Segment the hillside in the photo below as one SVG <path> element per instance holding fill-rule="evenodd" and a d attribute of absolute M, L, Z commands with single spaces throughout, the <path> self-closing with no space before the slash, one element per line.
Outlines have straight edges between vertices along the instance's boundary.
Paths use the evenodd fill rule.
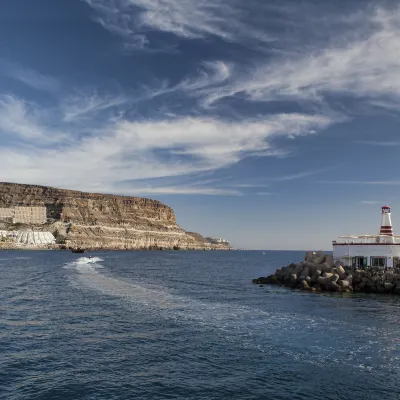
<path fill-rule="evenodd" d="M 187 249 L 228 249 L 229 246 L 212 244 L 199 234 L 188 233 L 177 224 L 173 209 L 155 200 L 144 198 L 105 194 L 88 193 L 71 190 L 67 190 L 44 186 L 0 182 L 0 209 L 6 209 L 14 207 L 46 207 L 47 222 L 43 224 L 14 224 L 3 220 L 0 228 L 9 230 L 32 229 L 39 231 L 49 231 L 54 235 L 59 243 L 64 243 L 68 247 L 81 247 L 93 249 L 150 249 L 155 248 L 170 249 L 174 248 Z"/>

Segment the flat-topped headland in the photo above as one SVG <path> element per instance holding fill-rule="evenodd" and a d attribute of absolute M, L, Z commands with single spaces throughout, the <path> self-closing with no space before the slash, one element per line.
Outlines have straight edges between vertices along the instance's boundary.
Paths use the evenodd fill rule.
<path fill-rule="evenodd" d="M 350 267 L 343 266 L 338 263 L 334 263 L 332 255 L 327 255 L 321 251 L 316 252 L 307 252 L 304 261 L 297 263 L 293 263 L 278 269 L 271 275 L 254 279 L 252 283 L 261 285 L 268 284 L 274 284 L 284 286 L 292 289 L 296 289 L 314 292 L 354 292 L 377 293 L 400 294 L 400 268 L 388 268 L 368 267 L 364 268 Z"/>
<path fill-rule="evenodd" d="M 187 231 L 177 224 L 174 209 L 158 201 L 146 198 L 108 194 L 92 193 L 35 185 L 0 182 L 0 249 L 71 248 L 118 250 L 227 250 L 231 248 L 228 242 L 221 239 L 206 238 L 199 234 Z"/>

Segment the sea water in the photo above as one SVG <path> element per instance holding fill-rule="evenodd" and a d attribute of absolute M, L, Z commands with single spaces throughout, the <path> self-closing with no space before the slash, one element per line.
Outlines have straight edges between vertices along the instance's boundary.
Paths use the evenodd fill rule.
<path fill-rule="evenodd" d="M 239 251 L 225 252 L 92 252 L 92 258 L 68 252 L 40 251 L 25 252 L 3 251 L 0 255 L 0 399 L 7 399 L 345 399 L 400 399 L 400 296 L 315 294 L 293 291 L 275 286 L 260 287 L 251 283 L 251 279 L 273 272 L 277 267 L 301 260 L 304 252 Z"/>

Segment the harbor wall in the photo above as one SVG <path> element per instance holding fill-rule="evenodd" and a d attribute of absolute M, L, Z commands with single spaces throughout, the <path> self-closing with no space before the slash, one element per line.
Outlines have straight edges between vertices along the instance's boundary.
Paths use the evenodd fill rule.
<path fill-rule="evenodd" d="M 361 268 L 345 267 L 334 263 L 332 255 L 326 255 L 322 252 L 307 253 L 304 261 L 297 263 L 293 263 L 284 267 L 277 269 L 274 274 L 264 277 L 253 279 L 253 283 L 262 286 L 265 284 L 276 284 L 293 289 L 296 289 L 313 292 L 332 292 L 345 293 L 358 292 L 375 293 L 400 294 L 400 268 Z"/>

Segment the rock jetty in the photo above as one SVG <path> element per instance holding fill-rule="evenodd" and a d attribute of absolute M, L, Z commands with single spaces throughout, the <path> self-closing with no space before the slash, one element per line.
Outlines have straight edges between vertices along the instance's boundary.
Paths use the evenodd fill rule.
<path fill-rule="evenodd" d="M 321 251 L 316 252 L 307 252 L 304 261 L 277 269 L 274 274 L 264 277 L 260 277 L 253 280 L 253 283 L 261 285 L 268 284 L 276 284 L 294 289 L 303 290 L 313 292 L 321 292 L 325 291 L 334 292 L 354 292 L 379 293 L 400 294 L 400 269 L 396 268 L 395 269 L 369 268 L 363 269 L 351 267 L 345 267 L 339 264 L 334 264 L 332 255 L 326 255 Z"/>

